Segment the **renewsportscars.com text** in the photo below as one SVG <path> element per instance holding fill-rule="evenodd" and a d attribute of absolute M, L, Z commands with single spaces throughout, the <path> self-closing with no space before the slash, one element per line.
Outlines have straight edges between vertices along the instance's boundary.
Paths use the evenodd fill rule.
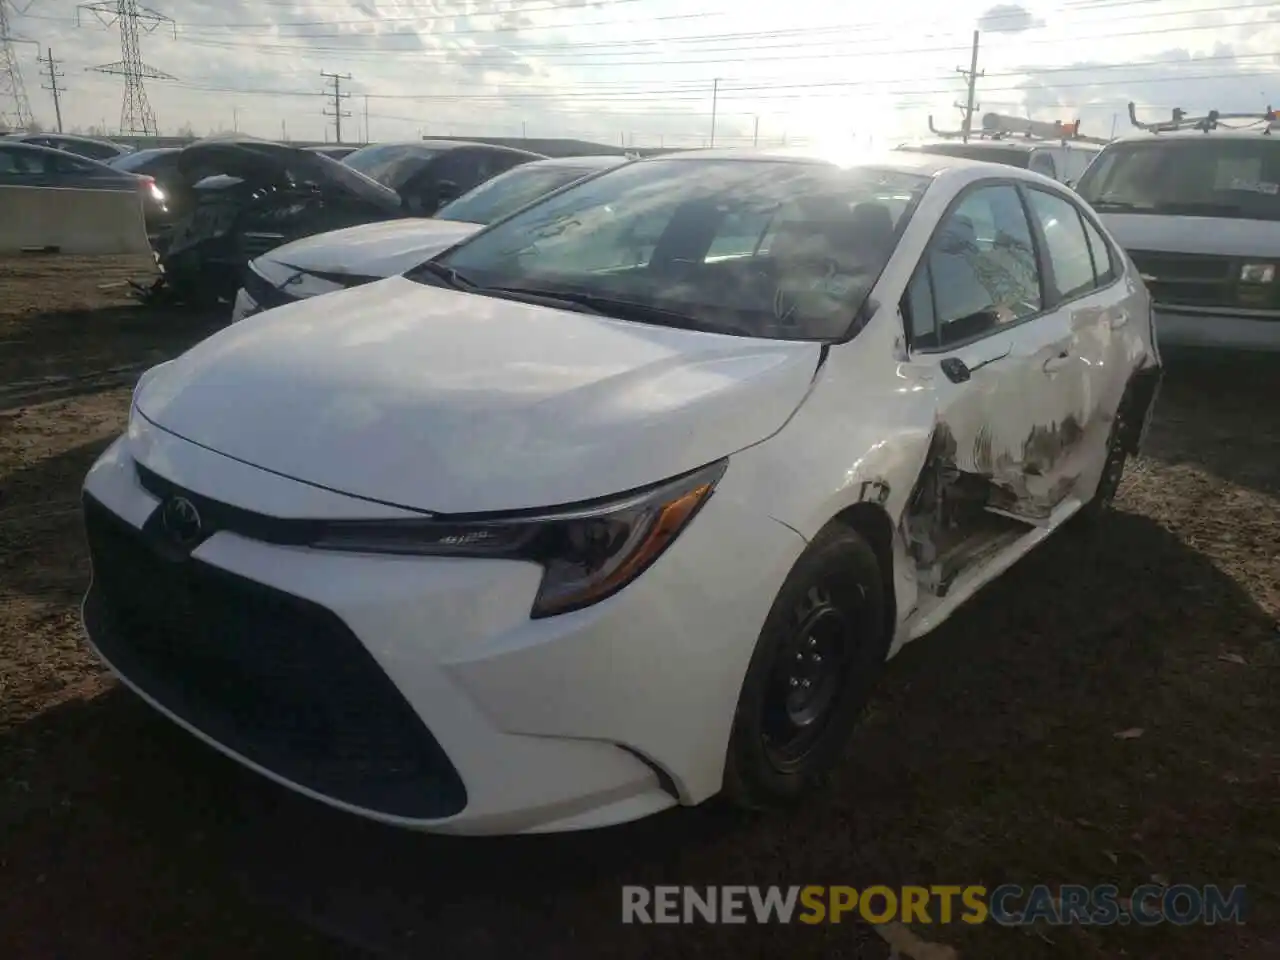
<path fill-rule="evenodd" d="M 990 889 L 982 885 L 872 886 L 860 889 L 849 886 L 722 886 L 718 887 L 630 886 L 622 887 L 622 922 L 628 924 L 685 924 L 700 923 L 819 924 L 858 920 L 874 924 L 897 922 L 912 924 L 985 923 L 1018 926 L 1040 922 L 1052 925 L 1187 925 L 1244 922 L 1245 887 L 1144 884 L 1123 893 L 1116 885 L 1064 885 L 1003 885 Z"/>

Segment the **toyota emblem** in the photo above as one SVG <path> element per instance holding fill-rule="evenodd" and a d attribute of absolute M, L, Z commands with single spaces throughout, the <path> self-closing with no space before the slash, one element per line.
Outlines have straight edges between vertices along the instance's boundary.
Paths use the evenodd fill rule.
<path fill-rule="evenodd" d="M 202 522 L 199 512 L 193 503 L 184 497 L 178 496 L 170 499 L 165 503 L 162 514 L 162 522 L 165 529 L 180 544 L 187 545 L 195 542 L 200 538 L 202 531 Z"/>

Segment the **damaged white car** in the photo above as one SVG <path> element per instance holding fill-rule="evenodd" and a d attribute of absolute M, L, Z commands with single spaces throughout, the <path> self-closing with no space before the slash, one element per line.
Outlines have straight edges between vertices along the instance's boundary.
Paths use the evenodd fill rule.
<path fill-rule="evenodd" d="M 406 218 L 363 224 L 308 237 L 280 246 L 250 262 L 234 302 L 232 322 L 294 301 L 358 286 L 404 272 L 483 228 L 545 195 L 585 177 L 627 162 L 627 157 L 606 155 L 546 159 L 525 163 L 499 175 L 445 205 L 430 218 Z"/>
<path fill-rule="evenodd" d="M 912 152 L 849 164 L 793 154 L 694 152 L 624 165 L 554 194 L 404 275 L 278 309 L 271 323 L 235 324 L 141 378 L 125 434 L 103 454 L 85 479 L 84 514 L 94 571 L 83 614 L 91 644 L 133 690 L 187 730 L 271 779 L 339 808 L 401 826 L 451 833 L 533 832 L 601 827 L 724 793 L 753 809 L 798 799 L 837 762 L 886 658 L 933 627 L 1077 513 L 1100 513 L 1142 437 L 1161 373 L 1148 295 L 1129 262 L 1074 193 L 1034 172 Z"/>

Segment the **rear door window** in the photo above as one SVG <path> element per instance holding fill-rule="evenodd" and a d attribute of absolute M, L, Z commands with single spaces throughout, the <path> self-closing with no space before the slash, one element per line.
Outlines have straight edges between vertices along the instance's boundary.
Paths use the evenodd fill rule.
<path fill-rule="evenodd" d="M 1100 232 L 1087 217 L 1082 217 L 1085 230 L 1088 239 L 1098 286 L 1105 286 L 1116 279 L 1117 274 L 1110 246 Z"/>
<path fill-rule="evenodd" d="M 1042 190 L 1032 188 L 1027 191 L 1031 208 L 1045 238 L 1058 295 L 1063 299 L 1070 299 L 1081 295 L 1095 288 L 1096 280 L 1090 247 L 1078 209 L 1066 199 Z"/>

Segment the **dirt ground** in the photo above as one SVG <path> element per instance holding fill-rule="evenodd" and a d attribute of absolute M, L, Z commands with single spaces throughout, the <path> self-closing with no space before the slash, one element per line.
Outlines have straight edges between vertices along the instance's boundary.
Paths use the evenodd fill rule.
<path fill-rule="evenodd" d="M 1170 883 L 1248 885 L 1249 913 L 1244 926 L 1001 929 L 950 924 L 916 931 L 971 958 L 1273 958 L 1280 956 L 1280 388 L 1274 358 L 1171 364 L 1146 456 L 1130 466 L 1116 513 L 1096 535 L 1054 537 L 937 631 L 896 658 L 837 778 L 813 804 L 792 817 L 747 818 L 711 804 L 616 829 L 569 836 L 468 840 L 408 835 L 363 824 L 286 793 L 194 742 L 110 681 L 81 643 L 76 608 L 88 574 L 75 499 L 85 470 L 122 425 L 135 372 L 208 334 L 210 319 L 137 308 L 119 281 L 148 275 L 151 266 L 33 258 L 0 264 L 0 940 L 5 958 L 499 957 L 886 958 L 890 948 L 869 926 L 621 927 L 620 884 L 901 884 Z"/>

